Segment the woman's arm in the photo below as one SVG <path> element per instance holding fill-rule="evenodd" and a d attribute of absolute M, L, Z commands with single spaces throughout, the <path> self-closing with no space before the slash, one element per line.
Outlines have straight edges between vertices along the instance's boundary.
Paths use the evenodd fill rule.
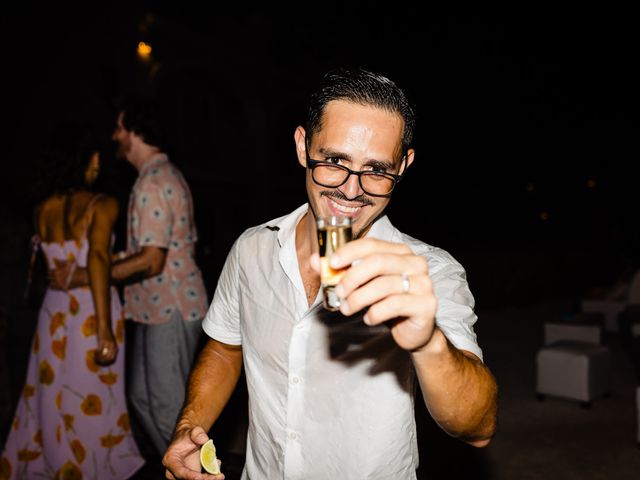
<path fill-rule="evenodd" d="M 111 262 L 110 253 L 112 229 L 118 215 L 118 203 L 113 197 L 102 197 L 96 202 L 87 235 L 89 243 L 89 248 L 87 266 L 88 277 L 94 303 L 97 326 L 97 349 L 95 359 L 98 364 L 105 365 L 114 363 L 118 350 L 111 326 L 110 307 L 111 303 L 110 292 L 110 266 Z"/>

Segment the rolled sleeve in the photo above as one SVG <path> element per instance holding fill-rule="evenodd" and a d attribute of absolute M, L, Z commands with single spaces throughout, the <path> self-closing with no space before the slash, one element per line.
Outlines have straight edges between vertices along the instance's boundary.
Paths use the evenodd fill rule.
<path fill-rule="evenodd" d="M 478 344 L 473 327 L 478 318 L 474 311 L 475 301 L 468 285 L 464 268 L 447 253 L 441 250 L 429 256 L 430 270 L 434 286 L 434 291 L 438 301 L 438 307 L 436 315 L 436 323 L 448 339 L 456 348 L 468 351 L 483 359 L 482 351 Z"/>
<path fill-rule="evenodd" d="M 242 343 L 240 328 L 239 301 L 239 274 L 238 241 L 236 241 L 229 253 L 222 271 L 220 275 L 213 299 L 203 322 L 203 328 L 206 334 L 214 339 L 227 344 L 238 345 Z"/>

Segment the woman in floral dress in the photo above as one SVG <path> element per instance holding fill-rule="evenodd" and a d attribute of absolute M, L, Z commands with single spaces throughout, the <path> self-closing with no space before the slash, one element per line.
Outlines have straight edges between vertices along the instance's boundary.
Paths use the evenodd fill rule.
<path fill-rule="evenodd" d="M 100 166 L 99 149 L 88 128 L 68 126 L 59 134 L 51 152 L 51 167 L 46 174 L 51 184 L 48 196 L 37 206 L 35 218 L 37 234 L 34 238 L 34 248 L 41 247 L 49 269 L 66 264 L 87 268 L 91 286 L 65 290 L 48 289 L 39 312 L 37 327 L 32 344 L 27 376 L 0 462 L 0 479 L 127 479 L 144 464 L 131 432 L 124 393 L 124 323 L 117 291 L 109 285 L 110 257 L 113 225 L 119 213 L 116 199 L 89 190 L 97 177 Z"/>

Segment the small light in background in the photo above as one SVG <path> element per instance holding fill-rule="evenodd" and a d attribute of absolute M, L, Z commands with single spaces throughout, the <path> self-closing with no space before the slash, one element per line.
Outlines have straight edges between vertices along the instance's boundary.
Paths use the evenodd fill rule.
<path fill-rule="evenodd" d="M 152 52 L 152 46 L 142 41 L 138 43 L 137 50 L 138 55 L 144 59 L 149 58 Z"/>
<path fill-rule="evenodd" d="M 549 218 L 549 213 L 545 211 L 542 211 L 539 215 L 540 220 L 545 221 L 547 221 Z"/>
<path fill-rule="evenodd" d="M 596 180 L 593 178 L 588 178 L 586 182 L 586 188 L 590 190 L 592 190 L 596 188 Z"/>
<path fill-rule="evenodd" d="M 529 193 L 533 193 L 535 190 L 535 184 L 532 182 L 528 182 L 525 187 L 526 191 Z"/>

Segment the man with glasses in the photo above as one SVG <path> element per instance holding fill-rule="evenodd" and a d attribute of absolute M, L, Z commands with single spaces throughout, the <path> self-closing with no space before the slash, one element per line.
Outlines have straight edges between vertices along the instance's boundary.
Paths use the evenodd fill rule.
<path fill-rule="evenodd" d="M 339 187 L 346 183 L 350 176 L 354 175 L 358 176 L 360 186 L 365 194 L 384 197 L 389 196 L 403 175 L 397 175 L 386 171 L 394 166 L 370 162 L 371 170 L 354 171 L 344 165 L 342 165 L 331 159 L 321 161 L 317 160 L 312 160 L 309 156 L 309 147 L 306 143 L 305 151 L 307 168 L 311 170 L 312 178 L 315 183 L 321 186 L 333 188 Z M 405 154 L 401 161 L 401 169 L 408 157 Z"/>
<path fill-rule="evenodd" d="M 163 459 L 169 478 L 222 478 L 215 475 L 201 475 L 197 449 L 208 440 L 207 433 L 228 401 L 244 365 L 249 393 L 249 431 L 243 479 L 415 478 L 418 459 L 413 401 L 417 382 L 430 413 L 445 431 L 476 447 L 488 444 L 494 432 L 496 420 L 496 383 L 482 359 L 473 329 L 476 317 L 464 270 L 448 253 L 398 232 L 383 213 L 394 189 L 416 156 L 411 147 L 415 118 L 404 92 L 386 77 L 362 70 L 330 71 L 311 98 L 306 125 L 297 128 L 294 137 L 299 163 L 307 169 L 306 186 L 309 202 L 290 214 L 245 231 L 231 249 L 203 326 L 210 338 L 192 374 L 187 399 L 172 442 Z M 351 216 L 354 240 L 338 250 L 330 260 L 334 268 L 349 267 L 335 290 L 342 302 L 338 313 L 322 309 L 315 218 L 331 214 Z"/>

